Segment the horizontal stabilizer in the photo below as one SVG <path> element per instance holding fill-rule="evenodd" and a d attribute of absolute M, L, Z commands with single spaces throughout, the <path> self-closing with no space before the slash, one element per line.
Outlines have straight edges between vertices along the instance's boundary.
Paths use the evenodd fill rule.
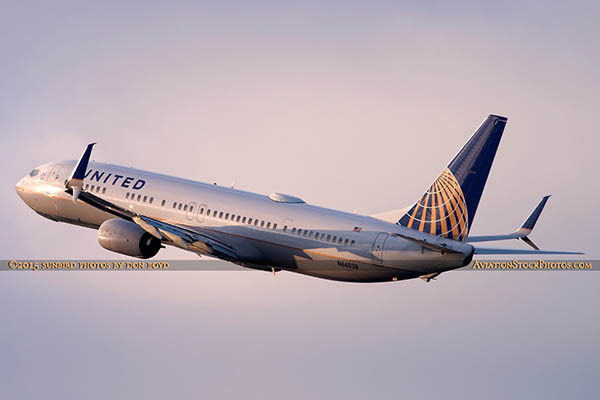
<path fill-rule="evenodd" d="M 525 254 L 539 254 L 537 255 L 546 254 L 558 254 L 571 255 L 581 255 L 585 253 L 580 252 L 558 251 L 541 250 L 519 249 L 488 248 L 481 248 L 475 247 L 475 255 L 492 255 Z"/>

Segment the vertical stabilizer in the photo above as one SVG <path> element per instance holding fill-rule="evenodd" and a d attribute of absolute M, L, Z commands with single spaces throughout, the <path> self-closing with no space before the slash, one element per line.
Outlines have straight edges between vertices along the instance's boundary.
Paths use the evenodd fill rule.
<path fill-rule="evenodd" d="M 499 144 L 508 118 L 495 115 L 488 116 L 427 191 L 397 223 L 412 229 L 461 241 L 465 241 L 472 223 Z"/>

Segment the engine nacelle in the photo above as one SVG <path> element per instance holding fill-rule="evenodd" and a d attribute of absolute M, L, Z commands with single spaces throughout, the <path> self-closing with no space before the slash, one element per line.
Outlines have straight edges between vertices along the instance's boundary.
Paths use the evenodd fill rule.
<path fill-rule="evenodd" d="M 161 241 L 147 232 L 135 223 L 119 218 L 113 218 L 102 223 L 98 230 L 98 241 L 103 248 L 115 252 L 143 259 L 151 258 L 157 254 L 161 247 Z"/>

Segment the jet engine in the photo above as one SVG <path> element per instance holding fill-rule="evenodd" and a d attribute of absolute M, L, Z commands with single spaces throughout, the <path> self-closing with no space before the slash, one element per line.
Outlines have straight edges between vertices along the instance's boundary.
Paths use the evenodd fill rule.
<path fill-rule="evenodd" d="M 119 218 L 113 218 L 102 223 L 98 230 L 98 241 L 102 247 L 108 250 L 126 255 L 144 259 L 150 258 L 156 255 L 161 247 L 161 241 L 147 232 L 135 223 Z"/>

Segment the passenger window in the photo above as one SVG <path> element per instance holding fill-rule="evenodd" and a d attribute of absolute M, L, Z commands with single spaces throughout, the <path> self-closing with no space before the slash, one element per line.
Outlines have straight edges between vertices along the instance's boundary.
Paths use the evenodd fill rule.
<path fill-rule="evenodd" d="M 126 199 L 129 199 L 129 192 L 127 192 L 126 195 Z"/>
<path fill-rule="evenodd" d="M 236 219 L 236 222 L 240 222 L 241 217 L 238 215 Z"/>
<path fill-rule="evenodd" d="M 207 209 L 206 215 L 210 217 L 210 209 Z"/>
<path fill-rule="evenodd" d="M 192 212 L 194 207 L 191 205 L 190 204 L 190 208 L 189 211 Z"/>
<path fill-rule="evenodd" d="M 202 215 L 204 211 L 204 208 L 201 208 L 199 212 L 199 214 L 201 214 Z"/>
<path fill-rule="evenodd" d="M 216 217 L 218 212 L 219 211 L 215 210 L 213 212 L 213 217 Z"/>
<path fill-rule="evenodd" d="M 220 212 L 219 214 L 219 218 L 221 218 L 222 220 L 223 216 L 223 212 Z"/>
<path fill-rule="evenodd" d="M 246 217 L 243 217 L 242 222 L 242 223 L 246 223 Z"/>
<path fill-rule="evenodd" d="M 347 239 L 345 239 L 344 244 L 346 246 L 348 246 L 349 242 L 349 240 Z"/>
<path fill-rule="evenodd" d="M 105 194 L 107 189 L 106 188 L 105 186 L 102 190 L 102 193 Z"/>
<path fill-rule="evenodd" d="M 165 206 L 166 200 L 162 200 L 161 205 L 161 206 Z"/>
<path fill-rule="evenodd" d="M 181 210 L 182 208 L 182 203 L 179 203 L 177 208 L 179 209 L 177 210 Z"/>
<path fill-rule="evenodd" d="M 250 218 L 248 220 L 248 224 L 251 225 L 253 220 L 254 219 Z"/>
<path fill-rule="evenodd" d="M 354 247 L 355 245 L 355 240 L 352 240 L 350 244 L 351 247 Z"/>
<path fill-rule="evenodd" d="M 176 201 L 175 203 L 174 201 L 172 208 L 175 209 L 177 205 Z"/>
<path fill-rule="evenodd" d="M 91 185 L 91 189 L 89 189 L 93 192 L 95 188 L 95 185 Z"/>
<path fill-rule="evenodd" d="M 300 237 L 302 234 L 302 229 L 298 229 L 297 233 Z"/>
<path fill-rule="evenodd" d="M 231 216 L 231 221 L 235 221 L 235 216 L 233 213 Z"/>
<path fill-rule="evenodd" d="M 229 218 L 229 213 L 226 213 L 225 218 L 227 221 Z"/>
<path fill-rule="evenodd" d="M 270 227 L 271 223 L 269 222 L 267 222 L 267 224 L 266 228 L 269 229 L 270 229 Z"/>
<path fill-rule="evenodd" d="M 273 226 L 273 230 L 276 230 L 277 226 L 277 223 L 274 223 Z"/>
<path fill-rule="evenodd" d="M 336 242 L 337 238 L 337 236 L 333 236 L 332 241 L 334 244 Z"/>
<path fill-rule="evenodd" d="M 186 203 L 183 207 L 183 210 L 186 211 L 187 211 L 188 206 Z"/>
<path fill-rule="evenodd" d="M 343 239 L 341 236 L 338 240 L 338 244 L 340 244 L 341 245 L 343 241 Z"/>
<path fill-rule="evenodd" d="M 150 197 L 149 202 L 151 205 L 153 202 L 153 197 Z"/>
<path fill-rule="evenodd" d="M 303 236 L 306 237 L 307 237 L 308 233 L 308 231 L 306 230 L 303 232 Z"/>
<path fill-rule="evenodd" d="M 143 198 L 143 202 L 147 202 L 147 196 L 144 196 Z"/>
<path fill-rule="evenodd" d="M 327 239 L 326 239 L 328 243 L 331 239 L 331 235 L 327 235 Z"/>
<path fill-rule="evenodd" d="M 287 232 L 287 225 L 284 225 L 283 230 L 283 232 Z"/>
<path fill-rule="evenodd" d="M 265 223 L 264 219 L 263 222 L 262 220 L 260 225 L 262 229 L 263 228 Z"/>
<path fill-rule="evenodd" d="M 255 219 L 254 221 L 254 225 L 257 226 L 258 226 L 258 219 Z"/>
<path fill-rule="evenodd" d="M 89 186 L 89 184 L 85 184 L 85 190 L 88 190 Z"/>
<path fill-rule="evenodd" d="M 309 238 L 313 238 L 313 231 L 310 231 L 309 236 Z"/>
<path fill-rule="evenodd" d="M 139 193 L 137 196 L 137 201 L 140 201 L 141 200 L 141 196 Z"/>
<path fill-rule="evenodd" d="M 292 230 L 292 234 L 295 234 L 296 233 L 296 229 L 295 226 Z"/>

